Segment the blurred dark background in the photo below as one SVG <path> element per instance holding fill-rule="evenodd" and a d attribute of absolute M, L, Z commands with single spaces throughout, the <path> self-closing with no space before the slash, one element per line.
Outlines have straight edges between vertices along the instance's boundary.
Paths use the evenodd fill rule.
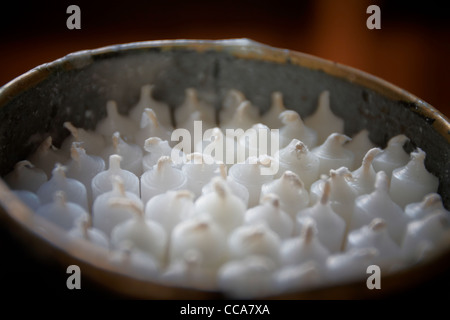
<path fill-rule="evenodd" d="M 12 2 L 0 12 L 0 35 L 2 42 L 0 53 L 0 86 L 28 70 L 42 63 L 51 61 L 74 51 L 121 43 L 146 40 L 187 38 L 196 39 L 213 39 L 245 37 L 271 45 L 304 52 L 349 65 L 375 75 L 395 84 L 428 102 L 448 116 L 450 115 L 450 99 L 446 91 L 450 86 L 450 67 L 447 60 L 450 55 L 450 21 L 442 2 L 426 1 L 417 2 L 405 1 L 360 0 L 256 1 L 244 0 L 232 2 L 202 0 L 195 1 L 168 0 L 164 1 L 54 1 Z M 71 4 L 77 4 L 81 9 L 81 30 L 68 30 L 66 26 L 66 9 Z M 381 30 L 370 30 L 366 28 L 367 6 L 377 4 L 381 10 Z"/>
<path fill-rule="evenodd" d="M 450 67 L 448 61 L 450 54 L 450 20 L 442 2 L 426 1 L 426 2 L 366 0 L 255 1 L 243 0 L 238 2 L 169 0 L 163 1 L 66 1 L 15 1 L 0 9 L 0 86 L 38 65 L 52 61 L 74 51 L 97 48 L 102 46 L 137 41 L 167 39 L 216 39 L 245 37 L 274 46 L 304 52 L 354 67 L 382 78 L 422 98 L 450 118 Z M 67 275 L 55 266 L 50 269 L 48 261 L 39 262 L 34 269 L 30 269 L 31 257 L 20 256 L 25 247 L 10 244 L 13 235 L 9 235 L 7 230 L 0 230 L 0 250 L 4 253 L 1 265 L 1 280 L 4 290 L 10 283 L 9 296 L 23 296 L 23 288 L 27 288 L 28 295 L 41 294 L 43 287 L 59 298 L 62 292 L 72 297 L 64 287 Z M 404 298 L 435 298 L 441 296 L 437 288 L 445 288 L 450 282 L 448 277 L 438 279 L 404 295 Z M 370 30 L 366 29 L 367 7 L 373 3 L 381 8 L 381 30 Z M 70 4 L 77 4 L 81 9 L 81 30 L 67 30 L 66 23 L 68 16 L 66 9 Z M 109 295 L 94 288 L 88 297 Z M 49 283 L 50 277 L 57 277 L 53 283 Z M 85 295 L 89 290 L 82 290 Z"/>

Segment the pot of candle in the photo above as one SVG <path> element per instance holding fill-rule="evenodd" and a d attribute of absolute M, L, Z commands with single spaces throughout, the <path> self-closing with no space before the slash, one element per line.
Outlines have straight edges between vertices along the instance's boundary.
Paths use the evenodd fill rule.
<path fill-rule="evenodd" d="M 437 109 L 413 95 L 383 80 L 355 69 L 302 53 L 271 47 L 247 39 L 213 40 L 174 40 L 131 43 L 77 52 L 33 69 L 0 88 L 0 233 L 15 254 L 7 259 L 17 260 L 20 254 L 35 263 L 35 272 L 43 272 L 41 283 L 58 282 L 55 286 L 66 293 L 67 267 L 78 265 L 84 287 L 115 297 L 163 299 L 273 298 L 294 299 L 338 299 L 391 297 L 419 291 L 431 283 L 442 282 L 450 265 L 450 122 Z M 74 142 L 85 158 L 108 154 L 105 166 L 85 189 L 90 193 L 81 206 L 84 214 L 72 225 L 62 228 L 47 215 L 36 214 L 48 199 L 57 199 L 63 215 L 74 194 L 67 189 L 35 193 L 53 183 L 56 178 L 75 183 L 76 176 L 65 177 L 63 168 L 71 167 L 70 145 Z M 231 145 L 219 150 L 239 151 L 244 131 L 263 127 L 258 122 L 279 129 L 279 151 L 242 158 L 240 163 L 229 163 L 227 157 L 204 153 L 224 140 Z M 99 232 L 92 204 L 108 191 L 111 195 L 108 205 L 120 204 L 131 191 L 137 200 L 134 211 L 124 206 L 113 208 L 130 212 L 102 237 L 102 246 L 91 235 Z M 299 209 L 291 210 L 295 199 L 266 188 L 284 182 L 289 189 L 289 173 L 308 198 Z M 211 127 L 234 131 L 235 137 L 204 143 L 203 154 L 190 159 L 178 156 L 195 154 L 191 147 L 197 144 Z M 290 213 L 282 216 L 290 231 L 279 238 L 271 222 L 283 211 Z M 142 114 L 152 109 L 150 125 L 164 127 L 164 136 L 150 136 L 162 130 L 143 130 Z M 384 257 L 383 246 L 373 244 L 380 235 L 396 246 L 398 254 Z M 130 146 L 142 149 L 133 174 L 127 167 Z M 131 224 L 138 233 L 116 245 L 113 238 Z M 240 184 L 252 196 L 248 203 L 234 193 L 227 182 Z M 208 168 L 208 179 L 186 175 L 187 168 Z M 153 241 L 160 250 L 156 256 L 132 239 Z M 379 208 L 387 208 L 399 216 L 401 227 L 393 229 L 389 211 L 377 216 Z M 295 243 L 304 260 L 285 256 L 288 243 Z M 338 223 L 340 235 L 329 244 L 323 241 Z M 360 166 L 370 177 L 370 184 L 362 192 Z M 165 207 L 157 214 L 150 213 L 154 200 L 174 198 L 157 204 Z M 151 141 L 167 141 L 163 151 L 148 147 Z M 274 239 L 270 250 L 260 250 L 268 234 Z M 351 196 L 339 199 L 339 182 Z M 253 231 L 238 241 L 232 241 L 243 229 Z M 22 189 L 35 200 L 31 206 L 20 193 Z M 83 169 L 80 161 L 77 171 L 86 176 L 93 168 Z M 214 186 L 210 193 L 200 193 L 206 184 Z M 151 165 L 141 165 L 143 157 L 154 159 Z M 190 190 L 187 181 L 199 183 L 197 190 Z M 80 236 L 74 237 L 66 230 L 78 228 Z M 175 221 L 170 228 L 163 227 L 160 221 Z M 110 211 L 104 210 L 101 218 L 108 222 Z M 188 201 L 189 210 L 173 201 Z M 148 176 L 158 174 L 155 183 L 149 184 Z M 310 171 L 321 168 L 312 181 Z M 252 220 L 252 214 L 259 210 L 264 213 Z M 231 202 L 236 209 L 226 217 Z M 197 121 L 205 119 L 204 125 L 197 130 Z M 165 237 L 159 236 L 154 230 L 165 230 Z M 68 201 L 58 200 L 62 190 Z M 381 148 L 376 152 L 365 153 L 374 147 Z M 99 189 L 97 177 L 104 177 Z M 316 160 L 308 164 L 308 154 Z M 306 133 L 315 139 L 305 141 Z M 47 267 L 57 271 L 44 273 Z M 245 249 L 245 255 L 234 254 Z M 178 195 L 190 195 L 179 200 Z M 315 253 L 320 248 L 320 260 Z"/>

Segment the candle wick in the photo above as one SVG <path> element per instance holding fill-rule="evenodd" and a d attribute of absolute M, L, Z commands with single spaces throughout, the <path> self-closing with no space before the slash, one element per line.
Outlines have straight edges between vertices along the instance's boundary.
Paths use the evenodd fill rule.
<path fill-rule="evenodd" d="M 75 139 L 77 142 L 79 139 L 79 130 L 70 122 L 64 122 L 63 126 L 68 130 Z"/>

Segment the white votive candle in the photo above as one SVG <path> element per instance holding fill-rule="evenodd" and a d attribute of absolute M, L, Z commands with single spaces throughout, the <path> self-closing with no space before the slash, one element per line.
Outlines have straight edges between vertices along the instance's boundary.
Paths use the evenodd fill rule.
<path fill-rule="evenodd" d="M 215 108 L 204 101 L 199 99 L 197 90 L 193 88 L 189 88 L 185 90 L 185 99 L 182 104 L 175 109 L 174 114 L 177 127 L 189 127 L 192 125 L 187 122 L 192 122 L 195 120 L 201 120 L 203 123 L 203 130 L 213 127 L 215 123 Z M 199 117 L 192 118 L 192 114 L 197 114 Z"/>
<path fill-rule="evenodd" d="M 96 128 L 96 132 L 101 134 L 106 138 L 104 139 L 109 139 L 115 132 L 119 132 L 127 141 L 133 141 L 138 128 L 135 123 L 135 122 L 126 116 L 119 114 L 117 104 L 115 101 L 109 100 L 106 105 L 106 117 L 100 120 L 97 124 Z"/>
<path fill-rule="evenodd" d="M 219 111 L 219 119 L 220 125 L 221 125 L 230 121 L 233 117 L 237 109 L 242 102 L 246 100 L 244 95 L 241 91 L 234 89 L 230 89 L 225 95 L 224 100 L 221 108 Z"/>
<path fill-rule="evenodd" d="M 297 139 L 301 141 L 310 148 L 314 148 L 317 144 L 317 133 L 312 129 L 305 125 L 298 113 L 292 110 L 287 110 L 280 113 L 279 117 L 283 125 L 280 129 L 280 147 L 284 147 L 288 145 L 293 139 Z"/>
<path fill-rule="evenodd" d="M 344 121 L 333 113 L 330 107 L 330 95 L 329 91 L 324 91 L 320 94 L 317 108 L 315 112 L 311 115 L 305 118 L 305 125 L 313 129 L 317 132 L 317 143 L 320 144 L 324 142 L 328 138 L 330 134 L 335 133 L 344 133 Z"/>
<path fill-rule="evenodd" d="M 364 129 L 352 136 L 352 140 L 345 144 L 344 147 L 352 152 L 355 156 L 353 166 L 350 170 L 356 169 L 357 167 L 362 161 L 368 150 L 370 150 L 376 146 L 370 141 L 369 136 L 369 131 L 366 129 Z"/>
<path fill-rule="evenodd" d="M 70 132 L 71 136 L 67 137 L 62 144 L 61 149 L 65 152 L 70 150 L 73 142 L 77 142 L 82 143 L 81 146 L 87 151 L 85 152 L 92 155 L 101 156 L 102 152 L 106 145 L 105 138 L 100 134 L 96 132 L 75 127 L 71 122 L 66 122 L 62 125 Z"/>
<path fill-rule="evenodd" d="M 142 173 L 142 162 L 143 152 L 142 147 L 132 143 L 128 143 L 122 139 L 120 132 L 115 132 L 112 136 L 112 144 L 105 148 L 103 152 L 103 158 L 106 162 L 111 155 L 115 154 L 122 157 L 121 163 L 121 167 L 125 170 L 127 170 L 133 173 L 137 176 L 140 176 Z"/>
<path fill-rule="evenodd" d="M 13 194 L 17 196 L 21 201 L 31 209 L 35 211 L 39 208 L 41 204 L 40 201 L 39 197 L 33 192 L 26 190 L 12 190 Z"/>
<path fill-rule="evenodd" d="M 51 202 L 44 204 L 37 209 L 36 214 L 40 216 L 62 228 L 67 231 L 71 230 L 74 227 L 77 220 L 88 220 L 88 214 L 84 208 L 79 205 L 79 204 L 67 201 L 66 192 L 62 191 L 57 191 L 52 194 L 53 199 Z"/>
<path fill-rule="evenodd" d="M 411 220 L 415 220 L 422 219 L 429 215 L 437 212 L 441 212 L 449 215 L 450 217 L 450 212 L 444 208 L 441 196 L 437 193 L 431 193 L 426 195 L 421 202 L 417 202 L 408 204 L 405 208 L 405 213 L 407 217 Z"/>
<path fill-rule="evenodd" d="M 23 160 L 16 163 L 13 170 L 4 177 L 5 181 L 11 189 L 20 190 L 27 190 L 35 193 L 41 185 L 48 181 L 47 176 L 45 172 L 41 169 L 34 166 L 31 162 L 27 160 Z"/>
<path fill-rule="evenodd" d="M 381 153 L 376 156 L 373 161 L 373 166 L 376 171 L 384 171 L 390 178 L 393 170 L 397 168 L 401 167 L 407 164 L 410 158 L 408 153 L 406 153 L 403 147 L 406 142 L 410 139 L 404 135 L 398 135 L 393 137 L 389 140 L 387 145 L 385 149 L 383 149 Z"/>
<path fill-rule="evenodd" d="M 367 194 L 373 192 L 376 177 L 376 173 L 374 169 L 372 164 L 374 159 L 382 150 L 378 148 L 371 148 L 366 154 L 363 159 L 360 167 L 352 172 L 352 178 L 350 181 L 350 183 L 353 187 L 358 195 Z"/>
<path fill-rule="evenodd" d="M 87 192 L 85 186 L 79 181 L 71 178 L 67 178 L 66 175 L 67 168 L 58 163 L 53 170 L 51 179 L 40 186 L 36 193 L 40 200 L 42 204 L 44 204 L 52 202 L 54 193 L 58 191 L 64 191 L 69 202 L 77 203 L 88 212 L 88 207 Z"/>
<path fill-rule="evenodd" d="M 271 93 L 271 105 L 269 109 L 265 112 L 261 118 L 261 122 L 268 126 L 269 128 L 273 129 L 277 129 L 283 126 L 283 123 L 279 117 L 282 112 L 286 111 L 283 100 L 283 94 L 278 91 Z"/>
<path fill-rule="evenodd" d="M 80 220 L 76 221 L 75 225 L 68 233 L 69 237 L 76 239 L 81 239 L 85 240 L 94 245 L 104 248 L 109 249 L 109 242 L 108 238 L 105 233 L 98 229 L 91 226 L 91 222 L 87 219 L 85 220 Z"/>
<path fill-rule="evenodd" d="M 186 188 L 186 178 L 182 171 L 174 167 L 171 158 L 166 156 L 162 156 L 154 167 L 141 176 L 141 197 L 145 204 L 154 196 L 165 192 L 169 190 L 178 190 Z"/>
<path fill-rule="evenodd" d="M 158 137 L 151 137 L 146 139 L 144 145 L 144 150 L 148 153 L 143 156 L 142 160 L 143 172 L 150 170 L 156 164 L 160 157 L 165 156 L 171 156 L 172 149 L 169 144 L 169 142 Z M 180 150 L 180 158 L 182 159 L 184 158 L 184 154 Z"/>
<path fill-rule="evenodd" d="M 139 147 L 143 147 L 146 139 L 150 137 L 158 137 L 164 140 L 170 140 L 171 132 L 165 127 L 161 125 L 155 113 L 152 109 L 147 108 L 143 111 L 140 124 L 140 128 L 136 134 L 135 138 L 135 142 Z"/>
<path fill-rule="evenodd" d="M 111 181 L 113 176 L 120 176 L 124 184 L 125 190 L 132 192 L 138 196 L 140 195 L 139 178 L 133 173 L 127 170 L 122 169 L 121 166 L 122 157 L 114 154 L 109 157 L 109 168 L 105 171 L 98 173 L 92 180 L 92 187 L 93 199 L 104 193 L 112 190 L 112 185 Z"/>
<path fill-rule="evenodd" d="M 186 178 L 186 188 L 190 190 L 194 193 L 196 197 L 200 196 L 202 192 L 202 188 L 214 177 L 219 175 L 219 164 L 211 157 L 205 154 L 197 153 L 197 152 L 186 155 L 186 163 L 182 166 L 182 171 Z"/>
<path fill-rule="evenodd" d="M 49 179 L 52 174 L 54 168 L 57 163 L 65 163 L 68 158 L 62 155 L 59 151 L 52 143 L 52 137 L 48 136 L 39 146 L 37 149 L 28 159 L 32 164 L 38 168 L 42 169 L 46 174 Z"/>
<path fill-rule="evenodd" d="M 232 118 L 228 121 L 222 122 L 220 126 L 223 131 L 226 132 L 226 129 L 241 129 L 245 131 L 250 128 L 256 123 L 260 122 L 259 112 L 257 108 L 250 103 L 252 102 L 246 100 L 240 103 L 240 104 L 234 113 Z"/>

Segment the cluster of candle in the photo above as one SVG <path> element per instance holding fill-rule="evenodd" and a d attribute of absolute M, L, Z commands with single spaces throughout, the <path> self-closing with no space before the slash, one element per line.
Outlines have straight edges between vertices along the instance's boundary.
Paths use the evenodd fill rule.
<path fill-rule="evenodd" d="M 16 195 L 40 216 L 45 218 L 67 231 L 70 237 L 81 239 L 110 250 L 111 262 L 125 267 L 136 276 L 173 285 L 223 291 L 237 297 L 264 296 L 364 277 L 368 266 L 376 263 L 386 274 L 421 261 L 450 241 L 449 212 L 444 208 L 437 190 L 439 180 L 424 167 L 425 152 L 418 148 L 408 155 L 403 147 L 408 138 L 402 134 L 391 138 L 385 149 L 376 148 L 370 141 L 367 130 L 363 130 L 351 138 L 343 134 L 344 122 L 331 111 L 329 91 L 320 95 L 316 112 L 303 120 L 297 112 L 285 108 L 281 92 L 272 93 L 272 106 L 264 115 L 238 90 L 230 90 L 217 117 L 213 107 L 200 100 L 195 89 L 187 89 L 184 103 L 174 110 L 175 127 L 193 130 L 194 121 L 202 121 L 203 130 L 212 129 L 209 141 L 195 141 L 193 153 L 176 152 L 183 161 L 175 163 L 172 158 L 174 147 L 171 135 L 173 129 L 169 106 L 152 98 L 152 85 L 142 87 L 140 99 L 127 116 L 118 113 L 116 102 L 110 101 L 106 105 L 107 116 L 98 123 L 95 132 L 77 128 L 67 121 L 64 125 L 71 134 L 57 150 L 49 136 L 27 160 L 20 161 L 4 179 Z M 225 129 L 279 129 L 279 150 L 270 154 L 262 154 L 239 163 L 226 164 L 203 152 L 206 146 L 229 139 L 234 146 L 242 141 L 224 135 Z M 278 170 L 270 174 L 262 174 L 262 170 L 276 163 Z"/>

